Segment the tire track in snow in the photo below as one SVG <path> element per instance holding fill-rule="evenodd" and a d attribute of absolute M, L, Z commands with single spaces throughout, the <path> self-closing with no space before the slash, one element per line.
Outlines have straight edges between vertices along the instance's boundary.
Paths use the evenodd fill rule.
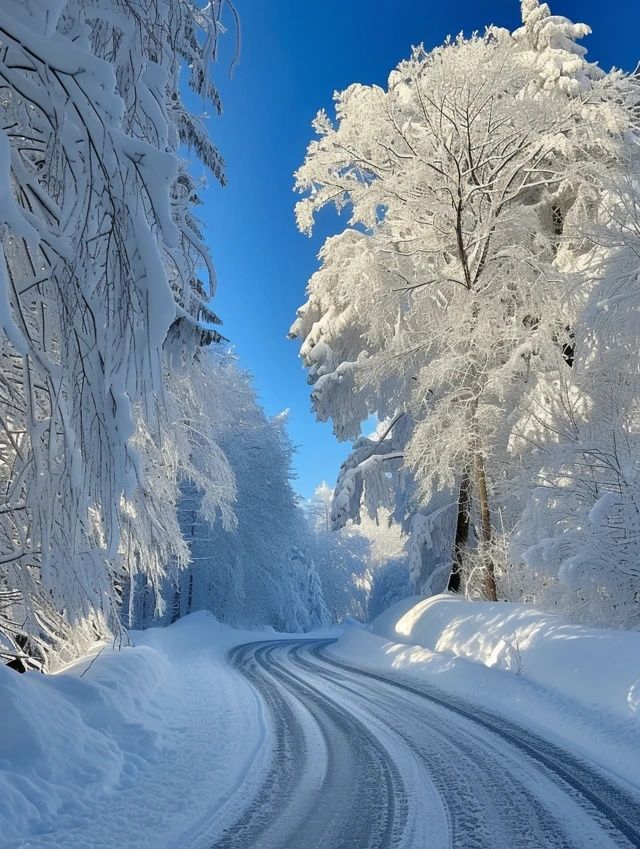
<path fill-rule="evenodd" d="M 275 745 L 273 767 L 258 796 L 245 813 L 214 845 L 218 849 L 271 849 L 300 846 L 310 849 L 330 846 L 334 849 L 389 849 L 398 844 L 398 836 L 403 835 L 406 817 L 403 782 L 394 763 L 376 737 L 355 717 L 327 698 L 315 687 L 299 680 L 273 656 L 293 645 L 281 641 L 240 647 L 230 654 L 230 660 L 263 695 L 271 715 Z M 315 769 L 315 777 L 308 777 L 308 760 L 322 757 L 322 769 Z M 321 738 L 322 745 L 313 742 L 314 733 Z"/>
<path fill-rule="evenodd" d="M 607 823 L 612 833 L 616 833 L 626 839 L 628 845 L 636 849 L 640 848 L 640 795 L 631 788 L 627 788 L 604 770 L 502 716 L 498 717 L 479 707 L 425 685 L 410 682 L 400 674 L 381 674 L 347 664 L 325 652 L 328 642 L 310 647 L 310 652 L 315 661 L 325 662 L 332 670 L 337 670 L 388 686 L 452 713 L 497 737 L 555 776 L 556 780 L 574 793 L 600 822 Z M 318 665 L 312 665 L 313 672 L 319 673 Z"/>
<path fill-rule="evenodd" d="M 239 820 L 213 845 L 217 849 L 425 849 L 638 849 L 640 845 L 640 810 L 635 799 L 603 772 L 529 731 L 461 700 L 398 676 L 381 674 L 349 665 L 325 653 L 330 641 L 297 640 L 257 643 L 238 647 L 230 653 L 230 661 L 264 697 L 276 746 L 271 770 L 257 797 Z"/>

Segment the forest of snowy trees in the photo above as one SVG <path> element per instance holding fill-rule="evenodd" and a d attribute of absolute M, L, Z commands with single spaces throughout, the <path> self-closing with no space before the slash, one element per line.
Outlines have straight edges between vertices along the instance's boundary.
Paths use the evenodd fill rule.
<path fill-rule="evenodd" d="M 169 603 L 161 610 L 156 609 L 154 587 L 133 593 L 127 624 L 138 627 L 154 624 L 166 624 L 195 610 L 209 609 L 222 621 L 240 627 L 269 626 L 277 630 L 306 630 L 323 625 L 329 618 L 309 544 L 305 515 L 290 484 L 292 447 L 285 429 L 285 415 L 269 419 L 258 404 L 248 375 L 240 370 L 230 357 L 222 357 L 198 383 L 199 391 L 210 400 L 206 416 L 215 433 L 216 444 L 230 468 L 235 495 L 232 514 L 227 522 L 218 520 L 202 507 L 212 484 L 198 483 L 191 478 L 182 482 L 178 506 L 179 537 L 187 547 L 185 565 L 166 577 L 161 597 Z"/>
<path fill-rule="evenodd" d="M 630 36 L 640 27 L 640 8 L 591 6 L 605 24 L 601 41 L 541 0 L 494 2 L 499 25 L 475 31 L 478 2 L 327 0 L 0 0 L 0 849 L 533 849 L 640 849 L 640 72 L 600 68 L 583 44 L 629 69 L 639 53 Z M 434 47 L 451 27 L 468 28 Z"/>
<path fill-rule="evenodd" d="M 319 419 L 332 421 L 337 438 L 355 440 L 352 454 L 343 465 L 333 501 L 332 523 L 339 528 L 365 511 L 391 510 L 407 532 L 413 584 L 421 594 L 461 588 L 471 598 L 524 600 L 602 625 L 636 627 L 640 624 L 640 214 L 640 91 L 636 74 L 603 71 L 588 61 L 580 42 L 590 28 L 555 15 L 540 0 L 522 0 L 522 26 L 513 32 L 494 27 L 468 37 L 461 36 L 428 53 L 420 46 L 390 74 L 387 88 L 356 84 L 335 95 L 335 122 L 322 110 L 313 124 L 317 134 L 297 175 L 299 230 L 310 233 L 316 213 L 329 204 L 346 213 L 343 229 L 323 244 L 319 269 L 309 281 L 308 298 L 292 328 L 313 385 L 312 400 Z M 371 414 L 381 422 L 374 437 L 361 435 Z"/>

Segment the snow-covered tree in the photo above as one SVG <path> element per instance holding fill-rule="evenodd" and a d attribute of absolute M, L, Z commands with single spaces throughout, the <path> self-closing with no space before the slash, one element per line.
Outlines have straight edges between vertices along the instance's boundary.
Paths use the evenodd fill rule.
<path fill-rule="evenodd" d="M 349 616 L 364 621 L 370 618 L 372 609 L 377 614 L 389 604 L 410 594 L 408 565 L 405 549 L 406 538 L 399 523 L 395 521 L 389 511 L 380 508 L 375 519 L 365 515 L 344 521 L 338 528 L 331 517 L 333 492 L 326 482 L 321 482 L 306 507 L 306 513 L 312 536 L 312 554 L 321 582 L 325 601 L 333 620 L 338 622 Z"/>
<path fill-rule="evenodd" d="M 459 37 L 428 53 L 420 46 L 390 74 L 388 87 L 354 85 L 336 96 L 336 125 L 321 111 L 314 124 L 320 140 L 312 142 L 297 176 L 297 187 L 305 196 L 296 209 L 300 230 L 310 233 L 315 212 L 328 204 L 351 211 L 347 229 L 324 244 L 321 269 L 310 279 L 307 301 L 291 331 L 302 340 L 301 354 L 308 370 L 318 417 L 332 419 L 338 438 L 359 438 L 361 424 L 373 413 L 391 429 L 400 426 L 405 432 L 392 452 L 390 436 L 375 446 L 358 443 L 346 470 L 336 500 L 363 491 L 362 465 L 377 469 L 380 493 L 395 466 L 408 467 L 416 480 L 421 507 L 440 497 L 428 515 L 441 515 L 451 529 L 449 564 L 459 562 L 469 539 L 470 515 L 479 544 L 481 592 L 487 598 L 497 597 L 492 557 L 496 500 L 508 498 L 502 486 L 503 462 L 513 412 L 537 375 L 563 372 L 576 318 L 570 293 L 576 282 L 560 255 L 566 232 L 577 230 L 598 194 L 593 181 L 603 163 L 616 162 L 630 119 L 623 77 L 588 64 L 577 42 L 589 29 L 552 14 L 544 3 L 523 2 L 523 26 L 513 33 L 492 27 L 483 36 Z M 458 522 L 443 508 L 458 504 Z"/>
<path fill-rule="evenodd" d="M 533 387 L 519 415 L 510 447 L 519 471 L 514 477 L 524 505 L 511 545 L 514 564 L 507 575 L 510 580 L 524 561 L 529 577 L 528 595 L 538 603 L 569 609 L 573 616 L 611 626 L 639 627 L 640 621 L 640 501 L 638 453 L 640 446 L 640 291 L 638 287 L 640 248 L 638 177 L 640 163 L 638 139 L 631 135 L 624 158 L 617 169 L 608 168 L 601 181 L 604 191 L 585 232 L 587 249 L 579 256 L 576 269 L 588 284 L 580 319 L 575 330 L 575 357 L 572 369 L 560 378 L 540 382 Z"/>
<path fill-rule="evenodd" d="M 407 535 L 407 555 L 412 587 L 416 593 L 430 595 L 448 588 L 457 589 L 456 580 L 458 573 L 452 569 L 452 544 L 456 520 L 466 522 L 466 512 L 456 510 L 456 500 L 451 490 L 445 488 L 437 491 L 421 506 L 418 502 L 417 488 L 414 474 L 403 463 L 406 446 L 413 431 L 413 418 L 405 411 L 379 425 L 372 435 L 359 437 L 354 443 L 352 451 L 340 468 L 332 503 L 331 522 L 334 530 L 345 527 L 348 522 L 358 523 L 363 521 L 363 511 L 369 520 L 377 518 L 380 511 L 390 512 L 394 519 Z"/>
<path fill-rule="evenodd" d="M 234 472 L 218 443 L 221 419 L 233 414 L 233 408 L 212 410 L 210 399 L 220 396 L 218 371 L 213 355 L 202 355 L 181 371 L 167 372 L 163 402 L 158 412 L 160 439 L 153 439 L 142 416 L 138 416 L 137 430 L 131 442 L 143 460 L 145 471 L 143 482 L 130 499 L 122 502 L 121 561 L 127 577 L 125 622 L 129 627 L 136 624 L 135 588 L 140 584 L 145 587 L 145 604 L 149 607 L 152 599 L 154 611 L 159 614 L 165 610 L 167 601 L 162 592 L 167 586 L 176 584 L 191 558 L 189 542 L 183 535 L 178 507 L 183 492 L 188 491 L 197 499 L 196 517 L 213 524 L 219 520 L 225 529 L 232 530 L 237 526 L 234 510 L 236 487 Z"/>
<path fill-rule="evenodd" d="M 9 651 L 27 638 L 45 652 L 62 637 L 68 625 L 90 618 L 117 627 L 118 588 L 124 579 L 121 528 L 152 476 L 143 459 L 163 450 L 163 351 L 169 330 L 192 346 L 215 338 L 208 302 L 214 290 L 211 263 L 192 213 L 197 187 L 180 158 L 180 145 L 189 146 L 220 179 L 221 159 L 198 120 L 184 105 L 180 90 L 183 77 L 204 101 L 220 104 L 209 76 L 210 59 L 214 58 L 222 4 L 174 0 L 151 4 L 137 0 L 62 0 L 56 3 L 8 0 L 3 5 L 0 38 L 0 192 L 0 458 L 0 627 Z M 144 557 L 137 568 L 156 568 Z"/>
<path fill-rule="evenodd" d="M 191 558 L 188 567 L 168 576 L 164 588 L 168 603 L 166 611 L 157 610 L 146 587 L 141 592 L 133 614 L 137 626 L 169 621 L 197 609 L 209 609 L 222 621 L 236 625 L 270 626 L 278 630 L 307 630 L 324 624 L 328 617 L 319 580 L 309 548 L 307 525 L 290 482 L 293 450 L 285 429 L 286 416 L 267 417 L 257 402 L 249 375 L 239 369 L 233 360 L 225 357 L 215 360 L 209 355 L 205 382 L 198 381 L 198 393 L 206 399 L 203 419 L 210 415 L 213 434 L 234 476 L 237 497 L 233 506 L 233 519 L 226 521 L 202 510 L 202 497 L 207 491 L 205 483 L 189 474 L 179 502 L 179 522 Z"/>

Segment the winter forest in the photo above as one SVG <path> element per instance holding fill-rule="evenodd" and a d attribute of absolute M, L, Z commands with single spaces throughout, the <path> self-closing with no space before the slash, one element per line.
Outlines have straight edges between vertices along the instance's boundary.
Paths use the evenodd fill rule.
<path fill-rule="evenodd" d="M 71 658 L 97 637 L 112 634 L 126 640 L 123 629 L 173 621 L 191 610 L 209 609 L 227 622 L 266 625 L 281 630 L 307 630 L 350 613 L 366 616 L 376 565 L 376 586 L 396 580 L 385 592 L 409 592 L 400 556 L 400 527 L 388 528 L 392 518 L 332 534 L 321 509 L 300 504 L 290 482 L 292 449 L 284 418 L 264 415 L 248 376 L 229 352 L 212 305 L 216 286 L 215 270 L 197 217 L 199 184 L 188 169 L 195 156 L 215 179 L 224 182 L 224 162 L 197 114 L 187 106 L 187 88 L 211 109 L 222 109 L 212 74 L 225 3 L 202 7 L 187 0 L 154 3 L 35 2 L 7 3 L 2 13 L 2 261 L 0 265 L 0 478 L 0 650 L 5 660 L 48 665 Z M 391 538 L 390 574 L 383 556 L 385 538 Z M 331 613 L 323 599 L 323 585 L 333 600 Z"/>
<path fill-rule="evenodd" d="M 211 73 L 221 32 L 222 2 L 202 8 L 187 0 L 153 3 L 6 3 L 2 36 L 2 212 L 0 421 L 1 489 L 0 622 L 5 656 L 47 661 L 103 634 L 174 619 L 194 609 L 210 609 L 224 620 L 304 630 L 407 595 L 454 590 L 468 597 L 525 601 L 600 625 L 637 628 L 640 623 L 639 317 L 640 217 L 637 79 L 614 70 L 606 74 L 588 60 L 579 42 L 589 28 L 553 15 L 535 0 L 523 4 L 523 27 L 458 37 L 428 53 L 420 46 L 390 74 L 388 88 L 355 84 L 335 95 L 336 119 L 319 112 L 305 160 L 296 175 L 298 227 L 309 233 L 317 210 L 330 203 L 344 211 L 341 231 L 327 239 L 290 334 L 300 341 L 316 414 L 354 447 L 337 478 L 332 500 L 325 484 L 308 507 L 299 503 L 289 481 L 292 449 L 284 419 L 264 416 L 247 375 L 226 349 L 213 308 L 215 273 L 198 219 L 199 185 L 188 169 L 194 155 L 223 183 L 225 163 L 187 99 L 185 85 L 212 109 L 222 109 Z M 379 421 L 374 433 L 362 433 L 371 414 Z"/>
<path fill-rule="evenodd" d="M 383 86 L 361 80 L 335 90 L 332 109 L 318 111 L 287 186 L 294 239 L 322 236 L 313 274 L 298 271 L 297 304 L 286 325 L 264 330 L 288 338 L 315 419 L 329 424 L 346 458 L 319 478 L 312 498 L 300 494 L 288 412 L 269 412 L 216 303 L 216 232 L 202 224 L 210 183 L 225 185 L 235 149 L 218 150 L 215 131 L 225 120 L 219 85 L 244 58 L 243 29 L 253 3 L 206 0 L 1 0 L 0 22 L 0 660 L 27 681 L 46 679 L 104 645 L 116 652 L 166 639 L 160 635 L 198 611 L 209 611 L 218 625 L 268 635 L 348 632 L 355 645 L 368 629 L 384 637 L 389 607 L 444 598 L 467 605 L 469 621 L 484 610 L 514 611 L 525 621 L 531 610 L 580 634 L 619 632 L 626 640 L 640 629 L 640 85 L 638 73 L 600 67 L 582 44 L 592 31 L 537 0 L 522 0 L 518 26 L 466 31 L 433 47 L 419 30 Z M 509 672 L 539 675 L 520 631 L 496 649 Z M 220 847 L 302 847 L 294 838 L 257 838 L 249 816 L 245 843 L 221 838 Z M 420 635 L 395 642 L 434 649 L 417 619 L 393 632 Z M 538 841 L 536 846 L 630 846 L 636 843 L 588 842 L 586 824 L 575 844 Z M 402 845 L 354 837 L 352 847 Z M 628 705 L 640 705 L 638 681 L 625 698 Z M 201 846 L 195 831 L 174 846 Z M 28 846 L 75 846 L 43 840 Z"/>

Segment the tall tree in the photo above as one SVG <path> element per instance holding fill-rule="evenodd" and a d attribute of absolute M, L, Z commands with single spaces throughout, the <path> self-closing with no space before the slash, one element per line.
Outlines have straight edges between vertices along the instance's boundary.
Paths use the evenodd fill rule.
<path fill-rule="evenodd" d="M 151 439 L 160 439 L 163 384 L 163 348 L 168 329 L 180 320 L 201 340 L 212 328 L 207 301 L 214 291 L 211 264 L 192 215 L 196 188 L 180 160 L 179 145 L 188 145 L 221 178 L 221 159 L 197 119 L 183 104 L 180 79 L 183 68 L 191 86 L 203 100 L 220 105 L 208 71 L 215 53 L 222 2 L 200 5 L 190 0 L 168 0 L 162 3 L 65 0 L 55 3 L 7 0 L 2 9 L 0 75 L 2 124 L 0 130 L 0 239 L 0 590 L 3 600 L 0 627 L 10 652 L 27 636 L 47 652 L 69 624 L 91 617 L 117 625 L 118 591 L 122 578 L 121 500 L 130 501 L 148 473 L 132 440 L 141 415 Z M 209 282 L 200 283 L 197 273 L 209 271 Z"/>
<path fill-rule="evenodd" d="M 508 434 L 510 417 L 533 374 L 563 368 L 562 348 L 570 343 L 569 278 L 558 269 L 559 224 L 581 215 L 592 194 L 591 165 L 598 159 L 614 159 L 630 117 L 618 98 L 619 75 L 606 76 L 587 61 L 576 42 L 589 28 L 550 14 L 547 5 L 529 0 L 523 4 L 523 26 L 513 33 L 491 27 L 484 36 L 460 37 L 428 53 L 420 46 L 390 74 L 388 87 L 354 85 L 336 96 L 336 125 L 321 111 L 313 124 L 321 139 L 310 144 L 304 164 L 296 174 L 298 190 L 306 195 L 297 207 L 299 229 L 310 233 L 315 212 L 327 204 L 350 209 L 349 228 L 324 244 L 321 269 L 309 282 L 309 298 L 291 332 L 303 340 L 302 355 L 314 384 L 313 401 L 320 418 L 332 417 L 338 437 L 353 438 L 370 413 L 391 422 L 408 413 L 413 426 L 403 453 L 395 458 L 413 471 L 423 504 L 439 490 L 458 494 L 448 500 L 473 513 L 481 555 L 480 584 L 485 598 L 497 597 L 492 558 L 493 500 L 502 477 L 500 451 Z M 466 544 L 466 523 L 458 521 L 457 540 L 451 539 L 449 560 L 455 562 Z"/>
<path fill-rule="evenodd" d="M 575 617 L 607 626 L 639 627 L 640 621 L 640 471 L 637 458 L 640 447 L 640 292 L 637 285 L 640 265 L 639 195 L 640 151 L 637 135 L 629 134 L 625 155 L 616 166 L 603 168 L 600 197 L 594 200 L 589 226 L 584 229 L 581 255 L 565 258 L 581 281 L 580 319 L 575 328 L 575 356 L 572 369 L 559 376 L 548 376 L 532 385 L 515 423 L 512 444 L 514 489 L 519 490 L 522 511 L 511 546 L 514 562 L 523 561 L 528 571 L 529 593 L 539 604 L 561 606 Z"/>

